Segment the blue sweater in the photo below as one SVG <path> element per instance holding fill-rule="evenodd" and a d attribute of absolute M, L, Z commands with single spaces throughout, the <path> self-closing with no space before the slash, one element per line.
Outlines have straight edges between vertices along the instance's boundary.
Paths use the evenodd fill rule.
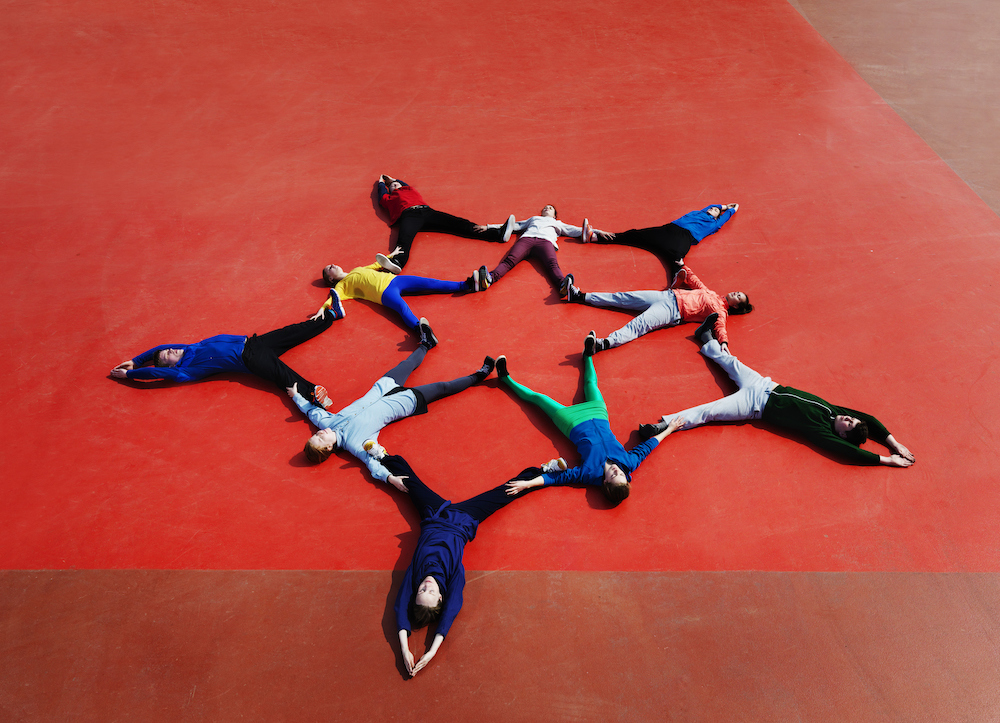
<path fill-rule="evenodd" d="M 157 346 L 139 355 L 132 360 L 138 368 L 127 371 L 126 376 L 131 379 L 149 380 L 164 379 L 181 382 L 198 380 L 215 373 L 226 372 L 249 372 L 242 359 L 242 354 L 247 340 L 247 336 L 217 335 L 193 344 L 170 344 Z M 184 355 L 175 367 L 152 367 L 144 366 L 152 363 L 155 354 L 159 351 L 173 348 L 184 349 Z"/>
<path fill-rule="evenodd" d="M 718 218 L 714 218 L 708 213 L 708 209 L 721 207 L 721 204 L 714 204 L 697 211 L 693 211 L 672 222 L 673 224 L 684 228 L 690 232 L 694 239 L 694 244 L 697 244 L 707 236 L 716 232 L 734 215 L 734 209 L 730 208 L 722 212 Z"/>
<path fill-rule="evenodd" d="M 576 447 L 583 460 L 581 465 L 561 472 L 543 475 L 543 485 L 585 484 L 600 485 L 604 483 L 604 468 L 605 462 L 616 464 L 620 467 L 630 481 L 633 473 L 647 456 L 659 443 L 657 439 L 652 438 L 628 451 L 621 444 L 613 435 L 608 420 L 600 418 L 594 418 L 577 424 L 570 432 L 569 439 Z"/>
<path fill-rule="evenodd" d="M 408 615 L 410 606 L 422 581 L 429 575 L 433 576 L 443 597 L 442 612 L 437 625 L 436 633 L 445 637 L 462 606 L 465 581 L 465 573 L 462 561 L 465 545 L 474 539 L 479 523 L 469 515 L 452 507 L 450 501 L 446 501 L 432 516 L 421 521 L 421 532 L 411 563 L 406 572 L 395 602 L 397 630 L 412 631 Z"/>

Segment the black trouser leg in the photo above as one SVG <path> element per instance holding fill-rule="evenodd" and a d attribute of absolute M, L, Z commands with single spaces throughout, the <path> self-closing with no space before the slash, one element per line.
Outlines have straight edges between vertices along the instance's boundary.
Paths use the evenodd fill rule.
<path fill-rule="evenodd" d="M 427 350 L 424 346 L 420 346 L 413 352 L 402 362 L 382 376 L 391 378 L 400 386 L 404 386 L 408 377 L 422 362 L 426 354 Z"/>
<path fill-rule="evenodd" d="M 401 268 L 405 266 L 409 259 L 411 247 L 417 233 L 423 229 L 425 222 L 424 209 L 405 210 L 398 220 L 396 246 L 402 251 L 393 257 L 393 261 Z M 396 249 L 390 249 L 391 253 Z"/>
<path fill-rule="evenodd" d="M 308 399 L 312 399 L 315 388 L 314 384 L 301 376 L 282 361 L 274 350 L 259 343 L 260 338 L 255 336 L 248 339 L 242 358 L 249 371 L 258 376 L 273 383 L 283 390 L 298 384 L 298 392 Z"/>
<path fill-rule="evenodd" d="M 497 241 L 501 238 L 499 229 L 487 229 L 481 232 L 476 230 L 473 222 L 463 218 L 429 208 L 424 210 L 424 230 L 444 233 L 461 237 Z"/>
<path fill-rule="evenodd" d="M 255 335 L 256 343 L 273 351 L 279 357 L 292 348 L 313 338 L 324 331 L 330 328 L 334 320 L 333 314 L 328 312 L 320 319 L 311 319 L 274 330 L 259 336 Z"/>
<path fill-rule="evenodd" d="M 439 399 L 459 393 L 469 388 L 477 382 L 478 378 L 473 374 L 455 379 L 450 381 L 445 381 L 427 384 L 412 388 L 417 391 L 423 396 L 424 401 L 428 404 Z"/>
<path fill-rule="evenodd" d="M 414 472 L 408 463 L 401 456 L 395 455 L 385 456 L 381 461 L 391 474 L 400 477 L 406 476 L 404 482 L 409 496 L 416 508 L 422 520 L 427 519 L 447 501 L 429 488 Z"/>
<path fill-rule="evenodd" d="M 494 488 L 465 501 L 453 505 L 453 507 L 467 514 L 480 522 L 492 514 L 516 499 L 523 497 L 526 492 L 513 496 L 507 494 L 506 482 Z M 524 470 L 512 479 L 524 480 L 532 479 L 542 474 L 541 468 L 533 467 Z"/>

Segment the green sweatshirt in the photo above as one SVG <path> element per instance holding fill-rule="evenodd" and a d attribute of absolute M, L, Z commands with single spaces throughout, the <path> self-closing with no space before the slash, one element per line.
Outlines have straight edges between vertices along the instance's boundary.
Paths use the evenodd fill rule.
<path fill-rule="evenodd" d="M 838 436 L 832 426 L 837 415 L 847 415 L 864 421 L 868 425 L 870 439 L 883 444 L 890 433 L 876 418 L 861 412 L 847 408 L 833 405 L 814 395 L 789 387 L 779 385 L 772 390 L 761 416 L 762 421 L 792 430 L 823 449 L 846 458 L 853 464 L 878 465 L 880 455 L 860 448 Z"/>

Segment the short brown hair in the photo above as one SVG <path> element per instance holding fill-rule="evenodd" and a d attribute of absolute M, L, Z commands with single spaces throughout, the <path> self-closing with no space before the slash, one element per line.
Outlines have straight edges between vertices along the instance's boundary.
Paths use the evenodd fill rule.
<path fill-rule="evenodd" d="M 858 420 L 858 423 L 850 430 L 846 433 L 845 440 L 860 447 L 868 439 L 869 431 L 867 424 L 862 420 Z"/>
<path fill-rule="evenodd" d="M 745 302 L 737 306 L 729 308 L 728 313 L 731 315 L 740 315 L 752 312 L 754 308 L 752 304 L 750 303 L 748 295 L 744 292 L 742 292 L 746 298 Z"/>
<path fill-rule="evenodd" d="M 307 441 L 304 448 L 304 453 L 308 461 L 317 464 L 324 462 L 330 457 L 333 451 L 333 447 L 325 448 L 317 448 L 312 443 L 312 437 Z"/>
<path fill-rule="evenodd" d="M 611 484 L 605 480 L 602 487 L 604 493 L 607 498 L 615 504 L 619 504 L 629 496 L 631 486 L 629 482 L 618 484 Z"/>
<path fill-rule="evenodd" d="M 166 350 L 160 350 L 155 352 L 152 359 L 154 367 L 165 367 L 169 366 L 162 360 L 161 354 Z"/>
<path fill-rule="evenodd" d="M 437 620 L 440 616 L 443 608 L 443 596 L 436 606 L 432 607 L 421 605 L 414 602 L 412 606 L 412 620 L 416 629 L 422 628 Z"/>

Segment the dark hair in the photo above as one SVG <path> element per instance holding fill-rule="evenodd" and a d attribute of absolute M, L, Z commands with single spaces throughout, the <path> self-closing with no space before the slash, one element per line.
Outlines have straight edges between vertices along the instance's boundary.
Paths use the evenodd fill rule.
<path fill-rule="evenodd" d="M 867 424 L 862 420 L 858 420 L 858 423 L 850 430 L 846 433 L 845 440 L 860 447 L 867 439 L 869 435 L 869 430 Z"/>
<path fill-rule="evenodd" d="M 731 315 L 740 315 L 750 313 L 754 308 L 750 302 L 748 295 L 744 292 L 742 292 L 746 298 L 745 302 L 737 306 L 729 308 L 728 313 Z"/>
<path fill-rule="evenodd" d="M 602 487 L 603 491 L 607 498 L 615 504 L 619 504 L 629 496 L 631 486 L 629 482 L 618 484 L 610 484 L 605 480 Z"/>
<path fill-rule="evenodd" d="M 443 608 L 443 596 L 436 606 L 432 607 L 420 605 L 414 601 L 411 607 L 411 619 L 414 624 L 414 628 L 419 629 L 425 627 L 439 618 Z"/>
<path fill-rule="evenodd" d="M 312 437 L 307 441 L 304 448 L 304 453 L 308 461 L 317 464 L 324 462 L 330 457 L 335 448 L 335 445 L 328 448 L 320 449 L 312 445 Z"/>
<path fill-rule="evenodd" d="M 552 206 L 552 207 L 554 211 L 554 216 L 557 220 L 558 218 L 558 211 L 557 207 L 553 204 L 547 204 L 546 205 Z"/>
<path fill-rule="evenodd" d="M 154 367 L 166 367 L 169 365 L 162 360 L 161 353 L 166 350 L 161 350 L 154 353 L 153 358 L 153 363 Z"/>
<path fill-rule="evenodd" d="M 322 272 L 323 281 L 330 287 L 334 287 L 338 282 L 329 278 L 327 274 L 327 270 L 325 266 Z"/>

